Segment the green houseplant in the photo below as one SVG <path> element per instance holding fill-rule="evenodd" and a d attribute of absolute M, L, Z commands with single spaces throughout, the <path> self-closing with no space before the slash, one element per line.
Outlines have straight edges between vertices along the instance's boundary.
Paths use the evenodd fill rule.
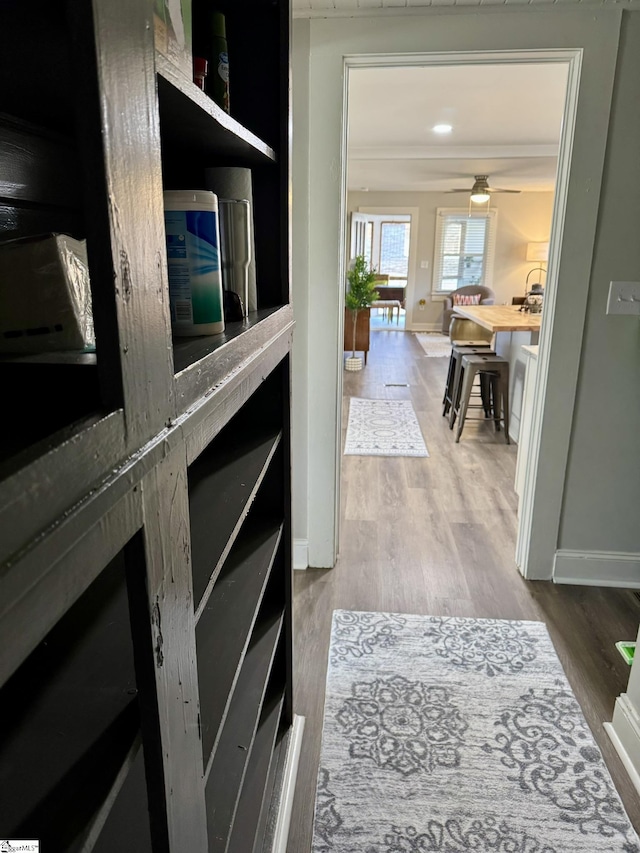
<path fill-rule="evenodd" d="M 359 311 L 369 307 L 379 298 L 375 289 L 376 273 L 375 269 L 369 266 L 364 255 L 357 255 L 352 267 L 347 274 L 349 286 L 345 299 L 345 305 L 350 310 L 352 317 L 352 356 L 347 361 L 346 366 L 348 370 L 359 370 L 363 361 L 355 356 L 357 319 Z"/>

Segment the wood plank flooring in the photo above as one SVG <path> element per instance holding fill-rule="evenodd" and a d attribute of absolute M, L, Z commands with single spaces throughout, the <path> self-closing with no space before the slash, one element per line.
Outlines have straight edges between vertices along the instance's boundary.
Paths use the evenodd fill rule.
<path fill-rule="evenodd" d="M 572 687 L 599 744 L 634 826 L 640 831 L 640 801 L 601 725 L 611 719 L 615 698 L 626 689 L 629 670 L 613 645 L 619 639 L 635 640 L 640 619 L 640 600 L 630 591 L 564 586 L 522 580 L 514 564 L 517 501 L 513 486 L 517 449 L 485 422 L 468 423 L 458 446 L 440 411 L 448 360 L 441 358 L 427 358 L 411 333 L 379 331 L 372 333 L 368 367 L 358 373 L 345 373 L 345 396 L 413 400 L 431 458 L 342 457 L 341 528 L 339 560 L 333 570 L 310 570 L 295 573 L 295 710 L 307 718 L 287 853 L 310 852 L 317 766 L 319 760 L 328 647 L 332 610 L 347 609 L 513 619 L 531 619 L 545 621 Z M 386 387 L 385 383 L 408 383 L 410 387 Z M 343 408 L 343 437 L 346 426 L 347 400 Z"/>

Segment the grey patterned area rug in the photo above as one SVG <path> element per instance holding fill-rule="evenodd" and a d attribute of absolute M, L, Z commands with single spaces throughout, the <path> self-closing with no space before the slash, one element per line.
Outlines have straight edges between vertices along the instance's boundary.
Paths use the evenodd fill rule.
<path fill-rule="evenodd" d="M 412 402 L 407 400 L 374 400 L 350 397 L 349 415 L 344 453 L 346 455 L 393 456 L 428 457 L 428 453 Z"/>
<path fill-rule="evenodd" d="M 451 341 L 447 335 L 436 333 L 414 333 L 416 339 L 424 351 L 425 356 L 430 357 L 449 357 L 451 354 Z"/>
<path fill-rule="evenodd" d="M 490 853 L 639 853 L 640 846 L 591 733 L 570 688 L 544 625 L 537 622 L 468 619 L 335 611 L 332 630 L 321 757 L 316 798 L 313 853 Z"/>

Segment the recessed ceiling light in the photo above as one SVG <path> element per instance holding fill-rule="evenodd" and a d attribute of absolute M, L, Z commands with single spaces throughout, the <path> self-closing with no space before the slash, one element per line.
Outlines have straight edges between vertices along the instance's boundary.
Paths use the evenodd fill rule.
<path fill-rule="evenodd" d="M 449 134 L 452 130 L 452 126 L 448 124 L 437 124 L 432 128 L 433 132 L 440 134 Z"/>

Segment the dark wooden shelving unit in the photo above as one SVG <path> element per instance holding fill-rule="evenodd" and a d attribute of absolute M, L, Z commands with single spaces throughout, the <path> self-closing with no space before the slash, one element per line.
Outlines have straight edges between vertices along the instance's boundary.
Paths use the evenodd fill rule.
<path fill-rule="evenodd" d="M 289 276 L 289 1 L 225 3 L 237 83 L 230 117 L 154 49 L 153 4 L 145 0 L 66 0 L 61 4 L 8 0 L 0 13 L 0 209 L 0 241 L 57 232 L 87 240 L 97 352 L 0 356 L 0 372 L 7 408 L 0 437 L 0 698 L 8 713 L 0 738 L 0 823 L 5 836 L 41 838 L 42 848 L 55 853 L 186 853 L 281 853 L 304 723 L 294 714 L 292 679 L 290 432 L 290 359 L 293 324 Z M 206 168 L 231 165 L 252 168 L 258 310 L 220 335 L 191 339 L 171 338 L 162 189 L 203 187 Z M 255 92 L 247 82 L 261 68 Z M 14 68 L 27 55 L 23 75 Z"/>

